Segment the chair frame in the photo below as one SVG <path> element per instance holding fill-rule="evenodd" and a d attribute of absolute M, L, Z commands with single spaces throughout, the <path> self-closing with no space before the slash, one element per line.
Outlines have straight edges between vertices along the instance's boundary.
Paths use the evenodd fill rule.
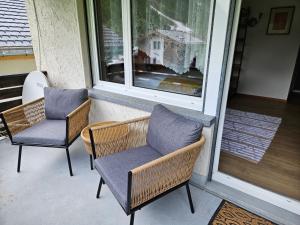
<path fill-rule="evenodd" d="M 71 126 L 70 128 L 70 123 L 74 115 L 78 114 L 80 110 L 85 109 L 88 113 L 90 108 L 91 103 L 91 99 L 88 99 L 66 116 L 66 140 L 64 145 L 54 145 L 32 144 L 27 144 L 15 142 L 13 140 L 13 136 L 10 129 L 6 119 L 5 120 L 5 115 L 12 114 L 19 108 L 21 108 L 31 104 L 44 101 L 44 98 L 40 98 L 38 99 L 33 101 L 19 106 L 17 106 L 7 110 L 0 113 L 0 116 L 4 125 L 6 131 L 10 140 L 12 145 L 16 145 L 19 146 L 17 169 L 18 174 L 20 171 L 21 164 L 22 150 L 23 146 L 41 147 L 60 148 L 64 148 L 66 151 L 66 153 L 68 165 L 70 176 L 73 176 L 71 161 L 70 157 L 69 148 L 72 144 L 80 135 L 80 133 L 82 129 L 79 129 L 73 137 L 69 141 L 70 132 Z M 87 124 L 85 123 L 79 126 L 84 128 Z M 45 119 L 44 117 L 41 121 Z M 87 117 L 88 119 L 88 114 Z"/>
<path fill-rule="evenodd" d="M 130 216 L 130 225 L 133 225 L 134 223 L 135 212 L 140 209 L 158 199 L 186 185 L 186 189 L 188 197 L 191 213 L 195 212 L 189 185 L 192 170 L 190 170 L 190 174 L 182 175 L 184 176 L 183 180 L 174 186 L 153 197 L 143 202 L 132 207 L 132 202 L 133 174 L 136 172 L 140 172 L 152 166 L 149 164 L 155 164 L 160 163 L 156 160 L 155 160 L 134 169 L 128 172 L 127 199 L 127 207 L 125 208 L 119 203 L 122 208 L 127 215 Z M 137 123 L 145 121 L 148 123 L 150 117 L 146 116 L 148 117 L 144 117 L 115 124 L 101 127 L 90 128 L 89 131 L 91 141 L 93 157 L 94 159 L 104 156 L 108 154 L 113 154 L 120 151 L 112 148 L 105 153 L 97 152 L 97 148 L 95 144 L 95 136 L 97 139 L 97 134 L 95 135 L 94 131 L 98 132 L 98 138 L 102 131 L 103 137 L 107 137 L 110 129 L 116 130 L 116 127 L 126 125 L 133 123 Z M 205 142 L 204 136 L 202 136 L 200 141 L 180 149 L 174 151 L 174 152 L 159 158 L 170 159 L 181 153 L 183 154 L 188 151 L 192 151 L 197 148 L 201 149 Z M 100 197 L 101 188 L 105 181 L 101 176 L 97 191 L 96 198 Z M 193 156 L 195 160 L 192 160 L 194 163 L 201 150 Z M 127 144 L 127 149 L 123 149 L 125 151 L 129 148 Z M 111 147 L 112 142 L 107 148 Z M 99 150 L 103 149 L 103 145 Z M 146 127 L 143 128 L 146 129 Z"/>

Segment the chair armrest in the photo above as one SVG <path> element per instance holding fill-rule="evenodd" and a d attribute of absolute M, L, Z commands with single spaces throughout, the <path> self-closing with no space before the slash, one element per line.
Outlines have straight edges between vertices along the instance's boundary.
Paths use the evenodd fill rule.
<path fill-rule="evenodd" d="M 91 140 L 92 148 L 94 159 L 129 149 L 145 145 L 146 143 L 146 136 L 148 128 L 149 120 L 149 116 L 117 123 L 111 125 L 95 127 L 90 128 L 89 131 Z"/>
<path fill-rule="evenodd" d="M 200 140 L 197 142 L 175 151 L 162 157 L 145 164 L 134 169 L 129 172 L 129 180 L 131 176 L 131 180 L 127 181 L 131 184 L 131 190 L 128 191 L 128 201 L 130 201 L 128 204 L 131 209 L 137 207 L 147 201 L 187 181 L 191 178 L 194 165 L 201 150 L 201 147 L 205 144 L 205 139 L 203 135 Z M 130 188 L 130 185 L 127 186 Z"/>
<path fill-rule="evenodd" d="M 87 126 L 89 121 L 88 120 L 89 117 L 88 117 L 90 109 L 91 103 L 91 99 L 88 99 L 74 110 L 70 113 L 67 116 L 67 141 L 69 145 L 78 135 L 79 135 L 83 128 Z"/>
<path fill-rule="evenodd" d="M 45 119 L 44 98 L 41 98 L 34 101 L 18 106 L 15 107 L 2 112 L 1 115 L 4 125 L 9 136 L 12 141 L 12 136 L 13 136 L 23 130 L 30 127 L 39 122 Z"/>

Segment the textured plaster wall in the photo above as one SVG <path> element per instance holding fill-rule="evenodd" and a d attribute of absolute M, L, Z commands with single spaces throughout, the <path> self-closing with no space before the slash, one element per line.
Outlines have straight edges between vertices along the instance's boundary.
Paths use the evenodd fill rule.
<path fill-rule="evenodd" d="M 206 139 L 206 141 L 199 155 L 195 165 L 194 172 L 195 173 L 202 176 L 208 176 L 211 152 L 212 146 L 213 134 L 214 130 L 214 126 L 210 126 L 212 127 L 205 127 L 203 130 L 203 134 Z"/>
<path fill-rule="evenodd" d="M 90 75 L 84 73 L 87 71 L 84 67 L 82 43 L 81 38 L 80 28 L 78 20 L 78 3 L 83 1 L 69 0 L 43 0 L 35 1 L 37 15 L 38 21 L 36 18 L 34 7 L 33 0 L 27 0 L 26 2 L 29 21 L 33 42 L 34 51 L 36 58 L 37 69 L 46 70 L 48 74 L 49 81 L 52 86 L 68 88 L 80 88 L 90 86 L 89 80 L 84 77 Z M 38 32 L 37 20 L 39 23 L 40 36 Z M 39 54 L 39 45 L 41 50 L 41 54 Z"/>
<path fill-rule="evenodd" d="M 124 106 L 108 102 L 100 100 L 93 99 L 91 109 L 90 118 L 91 122 L 102 121 L 120 121 L 132 119 L 140 117 L 149 115 L 150 113 L 139 110 Z M 206 142 L 198 158 L 195 166 L 194 171 L 197 175 L 207 176 L 209 168 L 210 156 L 212 145 L 213 127 L 206 127 L 203 129 L 203 133 L 206 139 Z"/>
<path fill-rule="evenodd" d="M 90 120 L 91 122 L 102 121 L 120 121 L 132 119 L 149 115 L 149 113 L 136 109 L 120 105 L 105 101 L 93 99 L 91 107 Z"/>

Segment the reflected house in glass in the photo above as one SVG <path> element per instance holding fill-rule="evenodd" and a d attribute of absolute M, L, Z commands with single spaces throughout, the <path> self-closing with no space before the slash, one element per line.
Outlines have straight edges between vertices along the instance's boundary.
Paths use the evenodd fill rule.
<path fill-rule="evenodd" d="M 133 56 L 133 85 L 138 87 L 199 97 L 202 95 L 203 74 L 205 73 L 207 42 L 207 34 L 208 28 L 206 24 L 208 20 L 208 14 L 204 12 L 206 7 L 209 7 L 209 2 L 204 0 L 191 0 L 187 5 L 180 1 L 173 2 L 171 1 L 161 1 L 157 2 L 153 0 L 145 3 L 137 0 L 132 3 L 132 41 L 134 53 Z"/>
<path fill-rule="evenodd" d="M 190 70 L 191 67 L 196 67 L 196 62 L 198 57 L 200 53 L 199 50 L 198 45 L 204 43 L 199 39 L 192 36 L 191 33 L 182 31 L 174 30 L 156 30 L 145 37 L 141 37 L 138 42 L 139 42 L 140 50 L 146 53 L 150 58 L 150 63 L 155 64 L 161 64 L 168 68 L 173 69 L 177 74 L 182 74 Z"/>
<path fill-rule="evenodd" d="M 161 79 L 159 79 L 161 76 L 156 75 L 159 82 L 160 83 L 156 85 L 158 89 L 169 90 L 173 92 L 177 92 L 192 95 L 197 95 L 201 94 L 203 73 L 202 75 L 203 68 L 201 68 L 201 60 L 198 59 L 205 53 L 205 43 L 198 38 L 193 36 L 191 32 L 173 29 L 168 30 L 166 29 L 158 29 L 144 36 L 140 36 L 137 42 L 139 46 L 135 58 L 139 58 L 139 62 L 143 57 L 143 63 L 157 65 L 161 65 L 161 70 L 163 70 L 165 76 Z M 137 80 L 141 87 L 143 82 Z"/>

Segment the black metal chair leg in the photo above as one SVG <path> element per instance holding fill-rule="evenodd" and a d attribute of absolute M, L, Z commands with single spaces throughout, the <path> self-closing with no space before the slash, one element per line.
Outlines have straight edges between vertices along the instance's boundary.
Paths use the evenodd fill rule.
<path fill-rule="evenodd" d="M 101 176 L 100 181 L 98 187 L 96 198 L 99 198 L 100 196 L 101 189 L 102 185 L 104 182 L 104 181 Z"/>
<path fill-rule="evenodd" d="M 20 171 L 21 161 L 22 149 L 22 145 L 19 145 L 18 160 L 17 170 L 18 174 Z"/>
<path fill-rule="evenodd" d="M 132 213 L 130 219 L 130 225 L 134 225 L 134 219 L 135 213 Z"/>
<path fill-rule="evenodd" d="M 93 158 L 91 154 L 90 156 L 90 162 L 91 170 L 93 170 Z"/>
<path fill-rule="evenodd" d="M 194 212 L 194 208 L 191 195 L 189 185 L 189 183 L 186 183 L 186 188 L 188 196 L 190 207 L 192 215 L 193 213 L 194 215 L 195 210 Z"/>
<path fill-rule="evenodd" d="M 71 163 L 69 152 L 68 148 L 66 148 L 66 152 L 68 163 L 69 170 L 70 174 L 70 176 L 73 176 L 72 168 Z"/>

